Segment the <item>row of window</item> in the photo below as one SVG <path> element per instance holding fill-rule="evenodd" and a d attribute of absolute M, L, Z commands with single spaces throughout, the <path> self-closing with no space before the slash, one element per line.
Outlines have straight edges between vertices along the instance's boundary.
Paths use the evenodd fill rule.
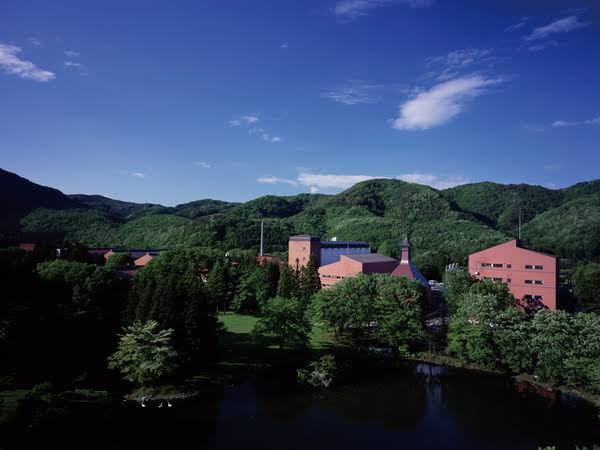
<path fill-rule="evenodd" d="M 537 300 L 541 301 L 543 300 L 543 296 L 541 295 L 526 295 L 522 298 L 525 300 Z"/>
<path fill-rule="evenodd" d="M 524 280 L 524 283 L 527 284 L 539 285 L 543 285 L 545 283 L 541 280 Z M 497 277 L 484 277 L 484 280 L 491 280 L 495 282 L 503 282 L 504 280 L 503 278 Z M 507 277 L 506 282 L 507 283 L 511 283 L 512 279 Z"/>
<path fill-rule="evenodd" d="M 324 274 L 320 276 L 322 277 L 320 278 L 324 278 L 341 279 L 345 277 L 341 276 L 329 275 Z"/>
<path fill-rule="evenodd" d="M 504 267 L 509 269 L 512 268 L 512 264 L 492 263 L 481 263 L 480 267 L 483 268 L 504 268 Z M 543 270 L 545 266 L 539 265 L 526 265 L 523 267 L 527 270 Z"/>

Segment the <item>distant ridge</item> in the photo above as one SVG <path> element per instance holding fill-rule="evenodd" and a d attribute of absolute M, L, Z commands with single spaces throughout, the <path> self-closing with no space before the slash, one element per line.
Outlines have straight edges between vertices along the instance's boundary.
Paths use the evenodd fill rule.
<path fill-rule="evenodd" d="M 259 219 L 267 219 L 267 252 L 284 252 L 289 235 L 309 233 L 325 237 L 338 236 L 343 239 L 368 241 L 378 252 L 397 257 L 401 240 L 408 234 L 414 245 L 414 259 L 419 268 L 442 268 L 448 262 L 462 262 L 469 252 L 516 237 L 520 212 L 524 242 L 537 249 L 575 260 L 600 260 L 600 179 L 557 190 L 524 184 L 473 183 L 440 191 L 427 186 L 390 179 L 374 179 L 359 183 L 336 195 L 302 194 L 291 196 L 268 195 L 243 203 L 233 203 L 209 199 L 199 200 L 171 207 L 120 201 L 97 195 L 65 195 L 55 189 L 38 185 L 12 173 L 0 169 L 0 207 L 3 212 L 0 233 L 15 231 L 63 233 L 68 239 L 77 239 L 90 245 L 134 247 L 165 247 L 179 245 L 200 245 L 218 248 L 258 250 L 259 240 Z"/>

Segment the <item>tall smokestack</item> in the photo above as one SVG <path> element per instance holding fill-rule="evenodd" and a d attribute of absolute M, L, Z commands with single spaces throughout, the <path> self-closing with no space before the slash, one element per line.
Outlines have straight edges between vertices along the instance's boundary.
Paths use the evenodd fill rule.
<path fill-rule="evenodd" d="M 264 237 L 264 222 L 265 221 L 261 220 L 261 227 L 260 246 L 260 255 L 258 256 L 263 256 Z"/>

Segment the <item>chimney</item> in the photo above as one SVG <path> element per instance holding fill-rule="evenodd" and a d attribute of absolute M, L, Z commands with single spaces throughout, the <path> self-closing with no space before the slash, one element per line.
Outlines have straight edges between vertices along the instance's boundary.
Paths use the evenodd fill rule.
<path fill-rule="evenodd" d="M 411 247 L 410 241 L 406 238 L 405 238 L 402 243 L 402 245 L 401 264 L 403 263 L 407 264 L 410 263 L 410 245 Z"/>

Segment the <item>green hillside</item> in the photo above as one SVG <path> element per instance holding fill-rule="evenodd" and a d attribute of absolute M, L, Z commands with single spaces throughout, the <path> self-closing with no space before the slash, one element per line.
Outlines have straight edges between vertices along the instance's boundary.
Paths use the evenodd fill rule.
<path fill-rule="evenodd" d="M 539 186 L 534 186 L 525 184 L 513 185 L 505 185 L 488 182 L 483 182 L 463 185 L 444 190 L 444 195 L 461 209 L 473 213 L 484 222 L 505 231 L 513 231 L 518 228 L 519 218 L 519 211 L 521 211 L 521 219 L 525 222 L 532 219 L 537 215 L 560 205 L 563 199 L 563 193 L 558 190 L 553 190 Z"/>
<path fill-rule="evenodd" d="M 560 206 L 537 216 L 523 227 L 523 238 L 534 247 L 551 252 L 563 258 L 568 258 L 576 260 L 600 260 L 600 193 L 596 194 L 585 195 L 567 202 Z"/>
<path fill-rule="evenodd" d="M 15 175 L 1 171 L 0 183 L 11 184 L 16 198 L 30 198 L 25 207 L 16 208 L 14 200 L 3 197 L 3 207 L 13 216 L 12 230 L 19 226 L 21 231 L 62 233 L 67 239 L 78 240 L 93 246 L 160 247 L 199 245 L 227 250 L 236 249 L 258 251 L 261 219 L 266 221 L 266 251 L 271 252 L 285 252 L 290 234 L 308 233 L 330 238 L 365 240 L 379 252 L 398 257 L 400 241 L 409 235 L 413 243 L 415 260 L 422 268 L 439 268 L 450 262 L 463 262 L 469 253 L 516 236 L 520 208 L 523 218 L 523 238 L 527 245 L 575 260 L 600 260 L 600 181 L 581 183 L 562 190 L 551 190 L 539 186 L 475 183 L 441 191 L 425 186 L 396 180 L 380 179 L 362 182 L 336 195 L 302 194 L 284 197 L 269 195 L 243 203 L 231 203 L 214 200 L 200 200 L 172 207 L 117 201 L 105 197 L 81 195 L 65 196 L 58 191 L 39 186 Z M 0 232 L 12 231 L 8 222 L 2 225 Z"/>

